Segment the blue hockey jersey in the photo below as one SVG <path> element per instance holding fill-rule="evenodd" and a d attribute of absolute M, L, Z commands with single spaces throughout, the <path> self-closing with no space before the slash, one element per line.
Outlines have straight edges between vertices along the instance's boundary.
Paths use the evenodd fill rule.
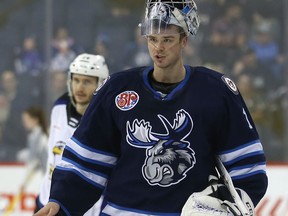
<path fill-rule="evenodd" d="M 148 74 L 154 69 L 150 67 L 136 68 L 111 75 L 96 92 L 78 128 L 65 147 L 61 163 L 54 170 L 50 200 L 59 203 L 67 215 L 83 215 L 97 200 L 104 192 L 103 215 L 180 215 L 182 207 L 190 195 L 207 187 L 209 174 L 215 174 L 215 156 L 219 156 L 232 178 L 235 186 L 245 190 L 256 205 L 264 195 L 267 187 L 265 156 L 253 121 L 237 88 L 231 79 L 222 74 L 206 68 L 185 66 L 186 70 L 186 77 L 168 96 L 154 90 L 149 83 Z"/>

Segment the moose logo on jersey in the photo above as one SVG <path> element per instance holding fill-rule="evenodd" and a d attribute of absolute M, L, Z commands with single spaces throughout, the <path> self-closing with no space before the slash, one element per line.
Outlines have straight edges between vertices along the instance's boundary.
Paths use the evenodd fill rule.
<path fill-rule="evenodd" d="M 158 116 L 166 130 L 166 134 L 160 134 L 152 131 L 152 127 L 150 123 L 142 120 L 135 119 L 131 125 L 128 121 L 126 127 L 127 134 L 126 137 L 127 142 L 132 146 L 139 148 L 146 148 L 146 158 L 142 169 L 142 173 L 147 182 L 151 185 L 158 185 L 163 187 L 167 187 L 171 185 L 176 184 L 184 179 L 188 170 L 189 170 L 196 164 L 195 153 L 190 147 L 190 143 L 184 139 L 191 133 L 193 126 L 193 122 L 191 117 L 185 110 L 181 109 L 177 113 L 172 125 L 164 116 L 158 114 Z"/>

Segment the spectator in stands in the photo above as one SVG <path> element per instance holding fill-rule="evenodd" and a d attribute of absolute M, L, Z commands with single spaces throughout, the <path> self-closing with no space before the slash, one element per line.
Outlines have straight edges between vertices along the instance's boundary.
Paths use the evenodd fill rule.
<path fill-rule="evenodd" d="M 227 3 L 227 5 L 224 14 L 213 22 L 212 24 L 213 32 L 218 33 L 220 37 L 222 45 L 227 47 L 234 48 L 239 48 L 244 45 L 246 41 L 247 27 L 248 29 L 247 24 L 243 18 L 242 13 L 242 8 L 241 4 L 237 3 L 234 1 L 230 2 L 232 3 Z"/>
<path fill-rule="evenodd" d="M 233 1 L 226 4 L 225 13 L 211 22 L 211 33 L 208 39 L 203 46 L 202 54 L 201 56 L 205 63 L 207 62 L 218 65 L 220 67 L 227 67 L 226 71 L 229 71 L 233 64 L 235 60 L 239 58 L 239 52 L 240 48 L 246 44 L 247 24 L 243 18 L 242 13 L 242 6 L 238 3 Z"/>
<path fill-rule="evenodd" d="M 247 0 L 240 0 L 245 10 L 243 11 L 245 19 L 249 22 L 253 29 L 253 25 L 260 22 L 264 19 L 268 19 L 273 22 L 273 30 L 272 35 L 273 33 L 275 37 L 280 38 L 281 36 L 280 29 L 281 31 L 281 23 L 285 16 L 285 13 L 282 13 L 284 4 L 283 5 L 284 1 L 277 1 L 277 2 L 270 0 L 255 0 L 251 1 Z"/>
<path fill-rule="evenodd" d="M 76 56 L 76 54 L 71 48 L 68 41 L 67 40 L 63 40 L 59 42 L 58 47 L 59 49 L 57 53 L 53 57 L 51 61 L 51 64 L 50 71 L 67 71 L 71 62 Z"/>
<path fill-rule="evenodd" d="M 50 71 L 61 71 L 65 72 L 68 70 L 69 66 L 72 61 L 76 56 L 78 52 L 82 52 L 83 50 L 78 47 L 74 39 L 69 33 L 68 29 L 65 27 L 60 27 L 56 29 L 56 30 L 54 38 L 52 40 L 52 57 L 51 62 Z"/>
<path fill-rule="evenodd" d="M 243 74 L 247 74 L 250 78 L 254 86 L 257 90 L 258 91 L 263 91 L 264 95 L 268 91 L 267 87 L 271 79 L 269 76 L 269 71 L 259 63 L 259 62 L 254 51 L 254 50 L 247 48 L 242 52 L 242 56 L 240 57 L 238 61 L 235 62 L 233 67 L 232 74 L 235 78 L 236 79 Z"/>
<path fill-rule="evenodd" d="M 152 60 L 150 56 L 148 51 L 146 38 L 142 37 L 140 33 L 140 28 L 137 26 L 135 29 L 134 35 L 134 39 L 125 46 L 124 51 L 123 58 L 122 62 L 124 63 L 123 68 L 127 68 L 143 66 L 151 65 L 152 64 Z"/>
<path fill-rule="evenodd" d="M 2 160 L 16 160 L 16 153 L 22 148 L 26 145 L 25 140 L 25 131 L 21 123 L 21 114 L 23 110 L 27 107 L 30 102 L 31 98 L 24 91 L 19 91 L 18 86 L 18 80 L 15 73 L 9 70 L 7 70 L 1 73 L 1 85 L 2 89 L 1 90 L 9 102 L 10 106 L 9 114 L 5 123 L 3 131 L 2 144 L 3 150 L 5 158 Z"/>
<path fill-rule="evenodd" d="M 274 83 L 275 85 L 270 88 L 276 87 L 281 84 L 283 77 L 281 65 L 283 60 L 282 59 L 281 54 L 280 56 L 279 46 L 274 37 L 273 38 L 272 23 L 268 20 L 261 20 L 255 28 L 255 32 L 251 37 L 248 42 L 248 46 L 252 49 L 253 49 L 256 54 L 256 57 L 259 62 L 265 67 L 269 70 L 270 76 L 273 80 L 270 80 L 270 84 Z"/>
<path fill-rule="evenodd" d="M 24 126 L 28 133 L 27 136 L 27 146 L 21 150 L 17 154 L 17 161 L 25 162 L 30 170 L 35 170 L 40 169 L 44 175 L 46 168 L 46 163 L 48 156 L 48 130 L 46 116 L 44 110 L 40 107 L 33 106 L 24 110 L 22 114 L 22 122 Z"/>
<path fill-rule="evenodd" d="M 91 53 L 93 53 L 97 55 L 102 55 L 105 59 L 107 63 L 108 66 L 109 64 L 109 73 L 113 73 L 119 70 L 119 66 L 116 61 L 116 59 L 111 57 L 111 44 L 109 35 L 107 33 L 101 32 L 96 38 L 95 42 L 94 47 Z"/>
<path fill-rule="evenodd" d="M 195 44 L 195 41 L 189 40 L 187 44 L 183 51 L 183 56 L 184 62 L 187 62 L 187 64 L 194 65 L 201 65 L 202 63 L 202 59 L 200 58 L 200 54 L 199 54 L 201 46 L 197 41 Z"/>
<path fill-rule="evenodd" d="M 109 19 L 101 19 L 101 22 L 98 22 L 97 28 L 102 30 L 100 31 L 105 33 L 105 35 L 108 39 L 109 57 L 107 58 L 105 55 L 105 59 L 108 59 L 109 71 L 112 73 L 122 70 L 125 66 L 125 62 L 122 62 L 123 56 L 123 52 L 128 41 L 133 40 L 133 34 L 134 28 L 140 23 L 132 15 L 133 10 L 129 7 L 125 7 L 122 1 L 105 1 L 108 5 L 105 16 L 109 17 Z M 98 54 L 102 54 L 98 52 L 94 52 Z M 140 16 L 137 13 L 137 18 Z"/>
<path fill-rule="evenodd" d="M 34 104 L 40 104 L 43 99 L 43 80 L 44 76 L 43 71 L 43 62 L 42 57 L 40 53 L 37 48 L 37 44 L 36 40 L 34 36 L 29 36 L 24 38 L 23 42 L 22 47 L 17 47 L 15 52 L 16 56 L 14 60 L 15 73 L 17 74 L 19 82 L 19 88 L 23 91 L 27 91 L 28 88 L 31 95 L 33 98 Z"/>
<path fill-rule="evenodd" d="M 53 53 L 54 56 L 58 53 L 61 48 L 61 43 L 65 40 L 69 47 L 73 48 L 75 44 L 75 39 L 70 36 L 68 31 L 67 28 L 63 27 L 60 27 L 56 29 L 55 35 L 52 41 L 52 45 Z"/>
<path fill-rule="evenodd" d="M 2 92 L 0 92 L 0 149 L 2 149 L 2 145 L 3 145 L 2 141 L 4 126 L 5 128 L 5 124 L 9 115 L 10 108 L 10 104 L 8 99 L 4 93 Z M 0 161 L 4 156 L 2 150 L 0 150 Z"/>
<path fill-rule="evenodd" d="M 29 37 L 24 38 L 23 42 L 22 47 L 17 47 L 15 51 L 16 57 L 14 62 L 15 66 L 15 72 L 20 75 L 24 75 L 37 76 L 42 72 L 42 68 L 43 64 L 42 58 L 38 50 L 37 51 L 37 46 L 35 37 L 31 36 L 27 36 Z"/>

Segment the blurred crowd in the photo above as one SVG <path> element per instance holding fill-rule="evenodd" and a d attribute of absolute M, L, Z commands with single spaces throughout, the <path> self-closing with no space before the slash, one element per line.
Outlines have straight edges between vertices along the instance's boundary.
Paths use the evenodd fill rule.
<path fill-rule="evenodd" d="M 137 16 L 143 8 L 135 6 L 128 7 L 124 4 L 107 4 L 107 8 L 96 8 L 98 13 L 103 13 L 105 9 L 107 14 L 100 19 L 89 15 L 92 5 L 87 5 L 83 15 L 78 13 L 74 14 L 78 20 L 78 30 L 71 28 L 71 24 L 62 21 L 53 26 L 53 36 L 49 42 L 51 53 L 48 63 L 43 48 L 43 33 L 30 28 L 29 34 L 24 34 L 19 43 L 15 43 L 11 59 L 0 72 L 0 161 L 23 161 L 23 149 L 28 148 L 29 134 L 31 130 L 25 126 L 23 115 L 29 107 L 36 107 L 44 111 L 48 117 L 54 100 L 66 91 L 66 84 L 68 67 L 71 61 L 80 53 L 85 52 L 104 55 L 111 73 L 115 73 L 126 68 L 152 64 L 146 45 L 146 39 L 140 36 L 138 24 L 142 18 Z M 285 35 L 283 31 L 284 23 L 284 13 L 282 1 L 262 0 L 198 0 L 197 3 L 200 14 L 201 25 L 196 37 L 191 39 L 184 52 L 185 63 L 193 65 L 204 65 L 226 74 L 235 81 L 254 119 L 269 161 L 281 161 L 288 160 L 286 156 L 288 145 L 285 135 L 285 112 L 287 108 L 287 57 L 284 48 Z M 75 17 L 67 16 L 67 20 L 73 20 L 75 25 Z M 80 7 L 82 1 L 72 1 L 80 3 L 74 7 Z M 99 7 L 104 1 L 97 0 Z M 0 32 L 4 29 L 0 25 Z M 143 5 L 142 0 L 138 4 Z M 92 27 L 98 30 L 92 31 Z"/>

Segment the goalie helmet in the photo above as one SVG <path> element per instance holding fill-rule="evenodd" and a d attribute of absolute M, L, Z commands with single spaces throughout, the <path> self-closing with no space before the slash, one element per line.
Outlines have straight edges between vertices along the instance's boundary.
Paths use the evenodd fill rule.
<path fill-rule="evenodd" d="M 158 34 L 164 34 L 169 25 L 175 25 L 181 27 L 188 37 L 189 34 L 196 35 L 200 23 L 199 18 L 197 11 L 197 6 L 193 0 L 146 0 L 146 6 L 145 15 L 144 19 L 141 24 L 141 35 Z"/>
<path fill-rule="evenodd" d="M 72 74 L 76 74 L 88 76 L 97 77 L 98 79 L 98 86 L 108 77 L 109 73 L 109 71 L 104 57 L 100 55 L 96 55 L 84 53 L 77 56 L 70 65 L 69 70 L 69 76 L 67 84 L 68 86 L 69 95 L 72 99 L 72 102 L 75 106 L 75 101 L 74 101 L 72 93 L 71 84 Z"/>

